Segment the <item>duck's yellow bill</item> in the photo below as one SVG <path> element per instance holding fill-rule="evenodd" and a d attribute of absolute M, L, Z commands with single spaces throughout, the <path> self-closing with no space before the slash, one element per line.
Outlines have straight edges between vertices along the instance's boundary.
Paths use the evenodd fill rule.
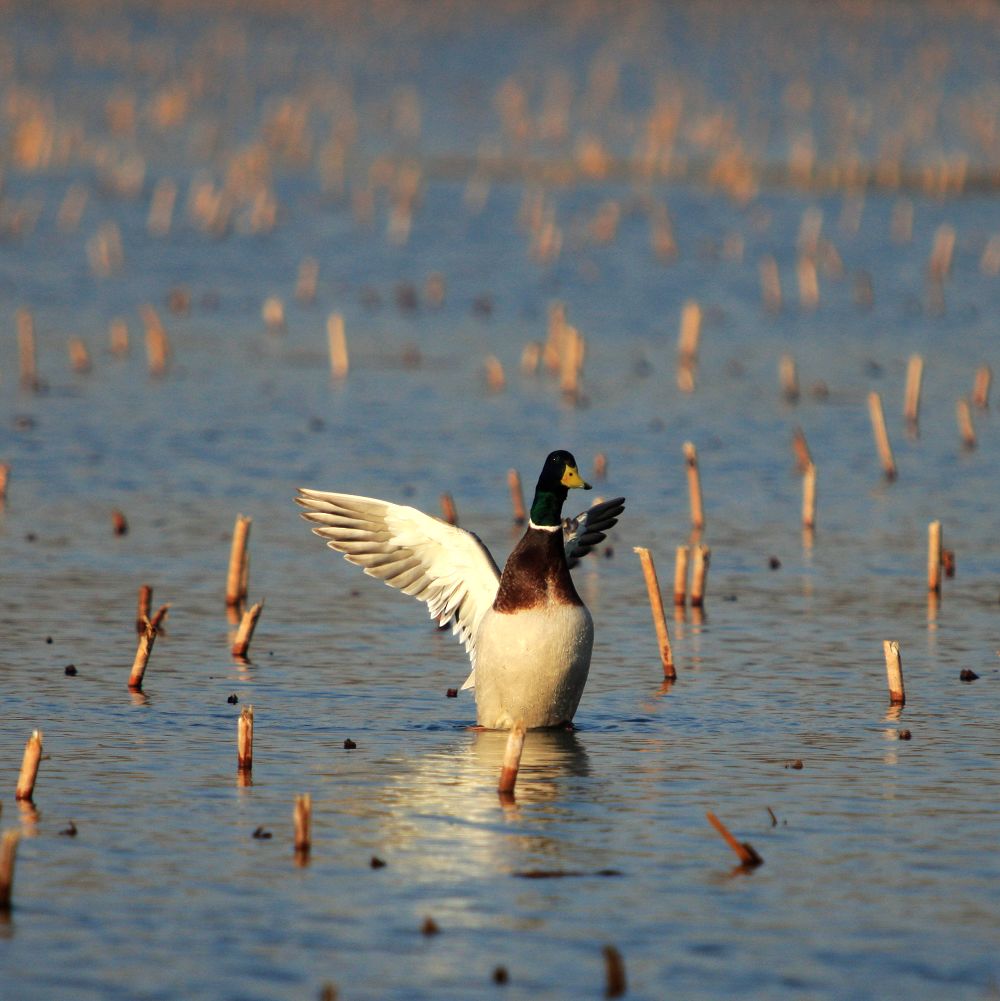
<path fill-rule="evenodd" d="M 580 488 L 588 490 L 591 489 L 591 485 L 583 480 L 577 468 L 574 466 L 567 464 L 563 475 L 561 479 L 561 483 L 568 488 Z"/>

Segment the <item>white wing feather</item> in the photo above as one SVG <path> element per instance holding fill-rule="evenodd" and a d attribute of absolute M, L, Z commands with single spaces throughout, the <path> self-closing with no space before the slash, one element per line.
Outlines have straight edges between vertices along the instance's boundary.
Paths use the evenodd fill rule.
<path fill-rule="evenodd" d="M 301 488 L 295 501 L 306 509 L 301 516 L 313 523 L 313 532 L 326 540 L 330 547 L 344 554 L 346 560 L 363 568 L 364 572 L 426 603 L 431 617 L 443 626 L 452 621 L 452 632 L 459 635 L 470 657 L 474 669 L 464 687 L 473 685 L 476 649 L 475 638 L 480 621 L 497 596 L 500 573 L 486 546 L 472 533 L 425 514 L 416 509 L 371 498 Z"/>

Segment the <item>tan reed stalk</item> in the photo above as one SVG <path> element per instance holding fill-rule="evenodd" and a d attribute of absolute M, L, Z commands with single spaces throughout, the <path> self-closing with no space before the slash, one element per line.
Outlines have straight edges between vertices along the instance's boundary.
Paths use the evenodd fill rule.
<path fill-rule="evenodd" d="M 744 867 L 756 867 L 763 863 L 763 859 L 749 843 L 738 841 L 716 815 L 708 810 L 706 817 L 710 823 L 723 838 L 735 853 Z"/>
<path fill-rule="evenodd" d="M 6 500 L 10 474 L 11 467 L 9 463 L 5 462 L 0 462 L 0 505 Z"/>
<path fill-rule="evenodd" d="M 697 452 L 695 445 L 686 441 L 683 445 L 683 452 L 686 463 L 691 521 L 693 528 L 698 531 L 704 528 L 705 522 Z"/>
<path fill-rule="evenodd" d="M 770 312 L 780 312 L 782 305 L 782 293 L 778 266 L 774 257 L 767 255 L 761 259 L 759 266 L 762 299 L 764 308 Z"/>
<path fill-rule="evenodd" d="M 660 654 L 665 678 L 671 680 L 676 679 L 676 670 L 673 660 L 672 649 L 653 557 L 649 549 L 642 547 L 634 547 L 634 551 L 640 557 L 650 606 L 658 641 Z"/>
<path fill-rule="evenodd" d="M 800 397 L 800 393 L 796 362 L 792 354 L 786 353 L 781 356 L 779 363 L 779 378 L 782 394 L 786 401 L 792 403 L 797 402 Z"/>
<path fill-rule="evenodd" d="M 300 263 L 296 284 L 295 295 L 297 300 L 304 303 L 311 303 L 316 299 L 319 266 L 315 258 L 306 256 Z"/>
<path fill-rule="evenodd" d="M 261 308 L 261 317 L 268 331 L 275 334 L 283 332 L 286 328 L 285 310 L 282 300 L 276 296 L 269 296 L 264 301 Z"/>
<path fill-rule="evenodd" d="M 793 433 L 792 441 L 792 445 L 796 460 L 796 466 L 799 472 L 804 474 L 806 470 L 813 462 L 805 435 L 801 428 L 796 428 Z"/>
<path fill-rule="evenodd" d="M 75 372 L 82 374 L 89 372 L 92 366 L 89 352 L 85 343 L 79 336 L 74 336 L 69 338 L 68 343 L 68 350 L 71 368 Z"/>
<path fill-rule="evenodd" d="M 32 800 L 36 780 L 43 747 L 43 736 L 41 731 L 36 729 L 27 740 L 15 792 L 15 799 L 28 801 Z"/>
<path fill-rule="evenodd" d="M 334 379 L 339 380 L 343 379 L 347 376 L 349 369 L 349 357 L 343 318 L 339 313 L 330 313 L 327 322 L 327 332 L 331 374 Z"/>
<path fill-rule="evenodd" d="M 441 495 L 440 501 L 443 518 L 448 524 L 458 526 L 458 520 L 457 511 L 452 496 L 446 492 Z"/>
<path fill-rule="evenodd" d="M 150 619 L 151 605 L 153 590 L 149 584 L 140 585 L 138 595 L 136 625 L 137 634 L 141 634 L 144 628 L 144 622 Z"/>
<path fill-rule="evenodd" d="M 501 795 L 512 796 L 515 789 L 526 733 L 526 729 L 523 721 L 518 720 L 511 729 L 506 744 L 498 786 L 498 791 Z"/>
<path fill-rule="evenodd" d="M 596 480 L 602 480 L 606 479 L 608 470 L 608 462 L 606 454 L 602 452 L 595 453 L 593 464 L 593 475 Z"/>
<path fill-rule="evenodd" d="M 929 274 L 932 279 L 943 280 L 951 271 L 956 234 L 954 227 L 946 223 L 939 226 L 935 232 L 929 265 Z"/>
<path fill-rule="evenodd" d="M 306 856 L 311 848 L 311 793 L 305 793 L 296 795 L 293 811 L 294 835 L 294 847 L 296 854 Z"/>
<path fill-rule="evenodd" d="M 141 691 L 144 675 L 157 633 L 156 627 L 146 618 L 143 622 L 143 629 L 139 636 L 139 642 L 128 681 L 128 687 L 134 691 Z"/>
<path fill-rule="evenodd" d="M 895 641 L 885 640 L 883 644 L 890 700 L 891 705 L 905 705 L 905 693 L 899 649 L 899 643 Z"/>
<path fill-rule="evenodd" d="M 617 998 L 622 997 L 626 994 L 627 986 L 624 961 L 618 949 L 612 945 L 605 945 L 602 950 L 605 962 L 605 998 Z"/>
<path fill-rule="evenodd" d="M 802 526 L 807 529 L 814 529 L 816 524 L 816 467 L 811 461 L 803 474 L 802 515 Z"/>
<path fill-rule="evenodd" d="M 166 371 L 169 355 L 169 345 L 166 332 L 156 311 L 152 306 L 147 304 L 140 309 L 145 328 L 145 337 L 148 372 L 155 377 L 162 376 Z"/>
<path fill-rule="evenodd" d="M 585 348 L 583 339 L 576 328 L 567 324 L 564 328 L 561 347 L 560 366 L 560 389 L 565 398 L 576 401 L 579 397 L 581 373 Z"/>
<path fill-rule="evenodd" d="M 969 400 L 962 396 L 956 403 L 956 417 L 963 445 L 968 450 L 976 449 L 977 444 L 977 435 L 972 420 Z"/>
<path fill-rule="evenodd" d="M 176 201 L 177 191 L 176 182 L 169 178 L 163 178 L 155 186 L 151 199 L 149 212 L 147 218 L 147 231 L 151 236 L 160 237 L 168 235 L 171 229 L 173 213 Z"/>
<path fill-rule="evenodd" d="M 537 342 L 529 342 L 522 350 L 520 366 L 523 375 L 536 375 L 538 371 L 541 361 L 543 349 L 541 345 Z"/>
<path fill-rule="evenodd" d="M 987 364 L 983 364 L 976 369 L 972 398 L 973 405 L 980 409 L 987 409 L 989 405 L 989 397 L 991 385 L 992 375 L 991 367 Z"/>
<path fill-rule="evenodd" d="M 252 518 L 237 514 L 232 539 L 226 587 L 226 604 L 230 607 L 238 606 L 247 598 L 247 573 L 245 568 L 248 564 L 248 544 Z"/>
<path fill-rule="evenodd" d="M 114 509 L 111 516 L 113 533 L 118 536 L 122 536 L 128 534 L 128 523 L 125 515 L 120 509 Z"/>
<path fill-rule="evenodd" d="M 37 373 L 37 367 L 35 337 L 33 316 L 27 308 L 22 307 L 16 311 L 16 321 L 18 340 L 20 372 L 20 383 L 22 387 L 33 391 L 38 389 L 40 384 Z"/>
<path fill-rule="evenodd" d="M 242 708 L 238 722 L 237 747 L 237 762 L 238 770 L 247 772 L 252 771 L 253 755 L 254 710 L 252 704 Z"/>
<path fill-rule="evenodd" d="M 921 355 L 913 353 L 908 360 L 904 402 L 904 418 L 914 431 L 918 425 L 923 369 L 923 360 Z"/>
<path fill-rule="evenodd" d="M 505 386 L 505 375 L 502 363 L 495 355 L 489 354 L 485 360 L 484 366 L 486 383 L 488 388 L 491 392 L 500 392 L 504 390 Z"/>
<path fill-rule="evenodd" d="M 10 911 L 16 858 L 16 852 L 20 834 L 17 830 L 11 829 L 4 832 L 3 836 L 0 840 L 0 912 L 5 914 Z"/>
<path fill-rule="evenodd" d="M 868 396 L 868 407 L 875 441 L 884 473 L 888 480 L 894 480 L 897 475 L 897 470 L 886 428 L 883 409 L 880 395 L 873 390 Z"/>
<path fill-rule="evenodd" d="M 541 357 L 544 364 L 549 371 L 554 373 L 560 370 L 566 328 L 567 326 L 565 304 L 556 301 L 549 304 L 546 340 L 542 348 Z"/>
<path fill-rule="evenodd" d="M 516 469 L 509 469 L 507 477 L 515 523 L 519 525 L 524 524 L 527 519 L 527 515 L 524 502 L 522 486 L 520 476 Z"/>
<path fill-rule="evenodd" d="M 813 310 L 817 308 L 819 301 L 819 290 L 817 272 L 815 260 L 811 257 L 801 255 L 797 264 L 797 274 L 799 290 L 800 305 L 805 310 Z"/>
<path fill-rule="evenodd" d="M 942 561 L 942 526 L 939 519 L 928 523 L 928 546 L 927 569 L 928 590 L 936 594 L 941 592 Z"/>
<path fill-rule="evenodd" d="M 253 634 L 262 611 L 264 604 L 263 600 L 255 603 L 243 613 L 231 650 L 232 655 L 236 657 L 246 657 L 249 649 Z"/>
<path fill-rule="evenodd" d="M 684 608 L 687 598 L 687 586 L 690 552 L 690 547 L 686 545 L 678 545 L 676 549 L 674 579 L 674 607 Z"/>
<path fill-rule="evenodd" d="M 109 349 L 112 354 L 118 357 L 123 357 L 129 352 L 129 339 L 127 322 L 121 318 L 114 318 L 109 325 L 108 337 Z"/>
<path fill-rule="evenodd" d="M 704 604 L 706 581 L 710 560 L 711 551 L 709 547 L 700 544 L 694 547 L 694 552 L 690 600 L 692 608 L 701 608 Z"/>
<path fill-rule="evenodd" d="M 688 300 L 683 304 L 682 308 L 678 341 L 678 359 L 681 364 L 693 364 L 698 358 L 702 318 L 702 311 L 699 303 L 693 300 Z"/>

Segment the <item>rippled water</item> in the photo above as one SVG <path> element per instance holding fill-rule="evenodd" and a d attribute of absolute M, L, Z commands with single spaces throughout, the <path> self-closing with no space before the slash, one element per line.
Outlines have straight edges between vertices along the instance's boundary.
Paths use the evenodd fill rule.
<path fill-rule="evenodd" d="M 996 363 L 997 278 L 979 264 L 1000 217 L 988 192 L 943 199 L 913 192 L 913 239 L 890 240 L 899 191 L 869 191 L 857 232 L 840 227 L 843 194 L 767 188 L 746 208 L 697 183 L 663 185 L 681 253 L 669 267 L 651 255 L 645 197 L 620 179 L 550 190 L 568 239 L 557 263 L 528 258 L 520 179 L 493 184 L 481 213 L 466 207 L 464 179 L 427 175 L 409 241 L 390 246 L 382 200 L 371 229 L 355 223 L 349 202 L 324 197 L 313 174 L 275 166 L 281 220 L 272 232 L 211 237 L 183 218 L 160 240 L 144 232 L 152 175 L 136 201 L 109 196 L 83 168 L 6 172 L 7 199 L 41 201 L 35 229 L 0 245 L 0 280 L 9 334 L 0 340 L 0 458 L 12 467 L 0 528 L 0 827 L 21 829 L 12 912 L 0 927 L 0 993 L 13 999 L 304 998 L 334 983 L 341 998 L 603 997 L 605 944 L 619 948 L 632 998 L 988 998 L 997 992 L 998 674 L 997 428 L 993 410 L 974 410 L 979 447 L 962 449 L 953 412 L 980 363 Z M 609 546 L 575 571 L 598 632 L 590 681 L 572 734 L 529 733 L 514 805 L 495 794 L 505 735 L 467 730 L 476 713 L 469 695 L 445 698 L 468 672 L 460 645 L 430 625 L 422 608 L 361 575 L 311 536 L 291 500 L 297 485 L 371 494 L 437 512 L 443 491 L 501 561 L 514 543 L 505 473 L 516 466 L 529 486 L 548 450 L 572 448 L 587 477 L 600 450 L 610 466 L 596 492 L 629 498 Z M 539 41 L 527 15 L 507 12 L 490 47 L 461 20 L 454 36 L 432 29 L 413 64 L 352 63 L 359 106 L 369 110 L 386 87 L 414 79 L 422 95 L 485 94 L 508 73 L 527 73 L 519 42 L 563 40 L 549 21 Z M 706 610 L 670 622 L 679 680 L 665 688 L 635 545 L 651 547 L 667 590 L 676 546 L 690 535 L 682 442 L 699 446 L 711 558 Z M 354 51 L 326 20 L 266 15 L 236 19 L 258 61 L 234 109 L 234 129 L 246 128 L 258 106 L 304 86 L 327 55 Z M 73 17 L 43 25 L 17 11 L 6 16 L 18 80 L 46 84 L 89 124 L 118 77 L 98 75 L 76 93 L 40 54 L 72 37 Z M 556 297 L 587 339 L 582 406 L 565 403 L 552 379 L 518 372 L 523 345 L 545 337 L 546 311 Z M 250 600 L 266 600 L 248 663 L 234 662 L 222 592 L 235 514 L 252 516 Z M 800 310 L 794 286 L 795 243 L 804 210 L 817 207 L 844 263 L 844 278 L 822 276 L 819 308 Z M 139 584 L 172 607 L 139 696 L 126 689 Z M 682 301 L 698 299 L 705 314 L 695 392 L 675 389 L 676 336 Z M 803 428 L 819 474 L 818 531 L 803 538 L 790 436 Z M 958 566 L 938 605 L 926 600 L 926 523 L 939 517 Z M 117 219 L 126 246 L 123 269 L 101 280 L 89 272 L 84 243 L 104 218 Z M 136 309 L 148 301 L 160 309 L 174 352 L 165 377 L 148 377 Z M 181 60 L 198 22 L 136 13 L 124 20 L 134 44 L 157 37 Z M 43 393 L 20 389 L 13 309 L 34 310 Z M 426 143 L 473 157 L 480 137 L 425 98 Z M 934 308 L 924 279 L 935 232 L 947 222 L 958 235 L 942 308 Z M 33 813 L 12 799 L 22 746 L 34 727 L 46 736 Z M 865 395 L 882 392 L 900 478 L 885 483 L 874 451 Z M 926 358 L 920 437 L 907 437 L 901 416 L 905 360 L 915 351 Z M 329 378 L 324 323 L 332 308 L 344 313 L 353 367 L 341 385 Z M 298 792 L 313 794 L 313 849 L 307 866 L 293 859 L 291 808 Z M 256 709 L 253 784 L 236 781 L 236 718 L 247 703 Z M 997 25 L 928 15 L 911 30 L 957 45 Z M 775 254 L 785 283 L 785 309 L 775 317 L 761 310 L 758 263 Z M 882 640 L 900 642 L 908 703 L 888 710 Z M 606 199 L 625 206 L 615 241 L 600 246 L 579 235 Z M 589 27 L 557 53 L 569 72 L 583 78 L 604 29 Z M 61 232 L 55 214 L 72 179 L 92 189 L 80 230 Z M 747 873 L 704 819 L 710 809 L 766 861 Z M 804 393 L 796 405 L 781 399 L 776 368 L 783 352 L 795 354 Z M 295 272 L 307 253 L 321 266 L 316 303 L 294 301 Z M 202 164 L 188 148 L 162 148 L 163 170 L 188 181 Z M 692 30 L 690 59 L 724 60 L 729 39 Z M 128 316 L 133 351 L 116 359 L 105 348 L 109 320 Z M 287 331 L 267 333 L 259 310 L 270 293 L 285 299 Z M 72 373 L 64 344 L 75 333 L 91 346 L 92 372 Z M 505 365 L 506 389 L 488 394 L 481 370 L 489 352 Z M 432 271 L 446 276 L 446 301 L 432 309 L 422 290 Z M 190 313 L 170 314 L 163 299 L 177 285 L 190 291 Z M 855 306 L 852 277 L 871 276 L 873 307 Z M 396 308 L 400 282 L 414 285 L 417 309 Z M 128 534 L 112 535 L 112 509 L 127 515 Z M 719 252 L 732 233 L 743 239 L 740 254 Z M 490 58 L 462 62 L 462 41 Z"/>

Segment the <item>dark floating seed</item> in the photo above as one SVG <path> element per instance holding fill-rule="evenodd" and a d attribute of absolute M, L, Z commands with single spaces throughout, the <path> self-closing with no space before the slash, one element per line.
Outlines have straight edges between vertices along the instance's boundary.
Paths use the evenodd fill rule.
<path fill-rule="evenodd" d="M 370 867 L 373 869 L 379 869 L 384 867 L 388 864 L 385 861 L 378 857 L 373 855 L 370 861 Z"/>
<path fill-rule="evenodd" d="M 268 831 L 262 826 L 258 826 L 254 831 L 252 835 L 253 839 L 269 839 L 272 837 L 272 833 Z"/>
<path fill-rule="evenodd" d="M 454 688 L 448 688 L 446 691 L 446 697 L 451 698 L 456 698 L 458 694 L 458 690 Z"/>
<path fill-rule="evenodd" d="M 78 834 L 77 828 L 74 822 L 70 820 L 67 827 L 59 832 L 60 835 L 70 837 L 74 837 Z"/>
<path fill-rule="evenodd" d="M 769 560 L 769 566 L 771 570 L 775 570 L 780 569 L 782 565 L 780 559 L 772 555 Z"/>
<path fill-rule="evenodd" d="M 420 931 L 426 936 L 435 935 L 439 933 L 440 929 L 439 927 L 432 917 L 429 916 L 425 918 Z"/>
<path fill-rule="evenodd" d="M 912 736 L 910 729 L 902 729 L 897 732 L 897 736 L 899 740 L 910 740 Z"/>
<path fill-rule="evenodd" d="M 980 676 L 970 669 L 963 669 L 960 673 L 960 680 L 963 682 L 969 683 L 978 679 Z"/>
<path fill-rule="evenodd" d="M 51 644 L 53 643 L 53 639 L 51 636 L 47 636 L 45 640 L 46 645 L 47 644 Z"/>
<path fill-rule="evenodd" d="M 78 672 L 76 666 L 73 664 L 68 664 L 64 669 L 64 674 L 67 676 L 76 676 Z"/>
<path fill-rule="evenodd" d="M 504 966 L 498 966 L 494 969 L 492 977 L 493 982 L 499 985 L 506 985 L 509 981 L 509 974 L 507 970 Z"/>
<path fill-rule="evenodd" d="M 234 705 L 238 703 L 239 699 L 238 698 L 238 694 L 234 693 L 227 697 L 227 703 Z"/>
<path fill-rule="evenodd" d="M 784 766 L 787 769 L 791 769 L 800 770 L 804 767 L 801 759 L 795 759 L 786 762 Z"/>
<path fill-rule="evenodd" d="M 358 746 L 354 741 L 349 738 L 344 740 L 344 748 L 349 750 L 354 749 Z"/>

